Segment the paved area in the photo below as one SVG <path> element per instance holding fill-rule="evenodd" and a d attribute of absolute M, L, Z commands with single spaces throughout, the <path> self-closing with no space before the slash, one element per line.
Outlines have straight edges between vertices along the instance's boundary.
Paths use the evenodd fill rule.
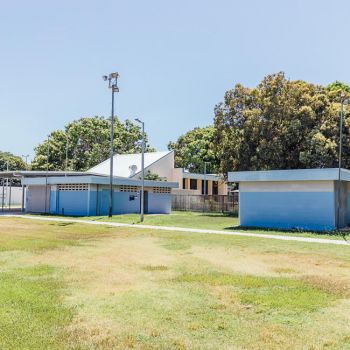
<path fill-rule="evenodd" d="M 313 238 L 292 236 L 284 235 L 262 234 L 234 231 L 213 230 L 186 228 L 184 228 L 169 226 L 159 226 L 135 224 L 131 224 L 111 222 L 94 221 L 68 218 L 60 218 L 48 217 L 34 216 L 11 214 L 5 214 L 0 216 L 15 217 L 32 220 L 51 221 L 80 223 L 90 225 L 104 225 L 116 227 L 130 227 L 138 229 L 150 229 L 168 231 L 172 231 L 194 233 L 200 233 L 213 234 L 226 235 L 261 238 L 268 239 L 274 239 L 288 241 L 292 241 L 324 244 L 343 245 L 350 245 L 350 241 L 344 240 L 336 240 L 320 238 Z"/>

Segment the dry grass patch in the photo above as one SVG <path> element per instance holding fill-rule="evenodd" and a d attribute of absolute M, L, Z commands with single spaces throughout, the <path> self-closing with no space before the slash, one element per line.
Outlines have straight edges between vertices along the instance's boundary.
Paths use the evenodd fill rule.
<path fill-rule="evenodd" d="M 32 256 L 27 259 L 27 263 L 54 264 L 69 269 L 69 274 L 66 275 L 67 282 L 75 283 L 79 284 L 78 292 L 81 298 L 83 293 L 97 297 L 123 292 L 134 289 L 138 289 L 149 283 L 150 276 L 148 271 L 155 269 L 166 271 L 166 266 L 173 263 L 173 258 L 169 255 L 164 254 L 165 250 L 157 244 L 155 239 L 143 237 L 130 237 L 127 239 L 123 236 L 116 236 L 114 239 L 108 238 L 94 242 L 94 245 L 84 245 L 77 247 L 67 247 L 63 250 L 47 251 L 41 254 Z M 146 266 L 150 267 L 145 269 Z"/>
<path fill-rule="evenodd" d="M 289 267 L 276 267 L 278 268 L 274 268 L 273 271 L 279 274 L 292 274 L 298 272 L 294 269 Z"/>
<path fill-rule="evenodd" d="M 315 276 L 309 275 L 310 276 L 305 276 L 301 279 L 310 285 L 311 285 L 317 288 L 326 292 L 339 296 L 337 297 L 346 298 L 350 297 L 350 279 L 338 279 L 330 276 L 326 277 Z"/>
<path fill-rule="evenodd" d="M 255 255 L 239 247 L 222 248 L 214 247 L 197 247 L 192 249 L 192 254 L 206 263 L 221 269 L 227 269 L 227 271 L 257 275 L 270 276 L 273 272 L 269 263 L 264 261 L 261 256 Z"/>
<path fill-rule="evenodd" d="M 163 265 L 146 265 L 148 266 L 144 266 L 143 269 L 147 271 L 167 271 L 169 268 L 167 266 Z"/>

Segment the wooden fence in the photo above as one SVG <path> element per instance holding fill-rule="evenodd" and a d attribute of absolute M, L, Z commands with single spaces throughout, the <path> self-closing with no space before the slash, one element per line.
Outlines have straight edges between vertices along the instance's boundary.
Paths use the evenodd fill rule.
<path fill-rule="evenodd" d="M 238 214 L 238 203 L 239 195 L 237 191 L 231 195 L 186 195 L 172 194 L 172 209 L 182 211 L 220 212 L 227 213 Z"/>

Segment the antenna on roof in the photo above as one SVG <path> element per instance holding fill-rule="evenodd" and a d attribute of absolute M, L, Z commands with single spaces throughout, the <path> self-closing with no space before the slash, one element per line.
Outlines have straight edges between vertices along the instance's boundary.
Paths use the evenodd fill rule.
<path fill-rule="evenodd" d="M 134 165 L 130 165 L 129 168 L 130 172 L 130 176 L 136 175 L 135 174 L 137 170 L 137 165 L 133 164 Z"/>

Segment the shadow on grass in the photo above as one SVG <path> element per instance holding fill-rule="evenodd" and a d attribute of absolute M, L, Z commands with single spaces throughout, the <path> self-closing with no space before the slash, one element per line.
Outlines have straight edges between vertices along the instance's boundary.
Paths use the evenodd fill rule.
<path fill-rule="evenodd" d="M 204 213 L 199 213 L 198 216 L 211 217 L 221 217 L 219 218 L 227 217 L 231 217 L 238 218 L 238 213 L 208 213 L 202 212 Z"/>
<path fill-rule="evenodd" d="M 74 225 L 76 224 L 73 222 L 59 222 L 57 223 L 50 223 L 50 225 L 55 226 L 59 226 L 64 227 Z"/>
<path fill-rule="evenodd" d="M 309 234 L 317 236 L 329 236 L 343 238 L 346 242 L 350 236 L 350 229 L 341 230 L 323 231 L 308 230 L 292 229 L 279 229 L 278 231 L 274 228 L 266 228 L 251 226 L 232 226 L 224 228 L 224 230 L 246 231 L 260 233 L 269 233 L 290 234 L 292 235 L 296 233 L 299 234 Z"/>

